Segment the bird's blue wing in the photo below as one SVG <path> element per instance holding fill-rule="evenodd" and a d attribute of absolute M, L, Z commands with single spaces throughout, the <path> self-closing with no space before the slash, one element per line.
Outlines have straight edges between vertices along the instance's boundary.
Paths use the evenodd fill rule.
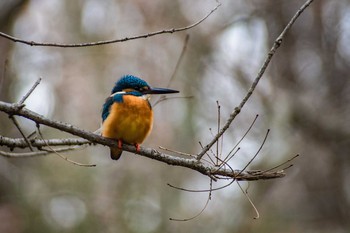
<path fill-rule="evenodd" d="M 114 102 L 119 102 L 119 103 L 123 101 L 123 95 L 121 94 L 117 94 L 112 96 L 111 96 L 107 98 L 103 106 L 102 111 L 102 123 L 107 118 L 110 112 L 110 108 Z"/>
<path fill-rule="evenodd" d="M 108 117 L 109 113 L 109 110 L 111 106 L 113 103 L 113 99 L 112 97 L 108 97 L 105 102 L 102 109 L 102 122 L 104 122 L 104 120 Z"/>

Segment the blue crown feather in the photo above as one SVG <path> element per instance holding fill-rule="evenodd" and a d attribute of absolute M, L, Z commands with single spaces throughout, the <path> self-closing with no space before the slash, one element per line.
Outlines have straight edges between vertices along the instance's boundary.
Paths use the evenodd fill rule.
<path fill-rule="evenodd" d="M 117 82 L 116 82 L 114 87 L 113 88 L 111 94 L 122 91 L 125 89 L 131 88 L 137 90 L 143 87 L 148 86 L 149 86 L 147 82 L 135 76 L 131 75 L 125 75 L 121 77 L 121 79 Z"/>

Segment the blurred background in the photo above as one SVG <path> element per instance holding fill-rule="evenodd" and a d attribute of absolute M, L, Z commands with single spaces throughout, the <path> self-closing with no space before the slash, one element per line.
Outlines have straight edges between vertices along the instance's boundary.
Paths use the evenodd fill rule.
<path fill-rule="evenodd" d="M 0 232 L 141 232 L 350 232 L 350 125 L 349 121 L 350 107 L 350 4 L 348 0 L 317 0 L 306 10 L 289 32 L 252 97 L 224 137 L 220 152 L 223 158 L 244 134 L 257 113 L 260 117 L 241 145 L 241 150 L 229 164 L 236 169 L 243 168 L 260 146 L 268 128 L 272 131 L 263 149 L 248 169 L 268 169 L 297 154 L 301 155 L 283 179 L 240 183 L 248 192 L 260 213 L 260 219 L 254 220 L 254 210 L 236 184 L 212 194 L 212 199 L 204 212 L 194 220 L 183 222 L 170 221 L 169 218 L 186 219 L 197 214 L 204 207 L 208 193 L 189 193 L 169 188 L 166 183 L 190 189 L 209 189 L 209 179 L 189 169 L 175 167 L 125 152 L 119 161 L 110 161 L 108 147 L 96 146 L 66 154 L 71 159 L 79 162 L 98 164 L 95 168 L 77 167 L 55 155 L 17 159 L 0 158 Z M 86 130 L 95 131 L 100 125 L 101 108 L 113 85 L 122 74 L 133 74 L 146 80 L 153 86 L 166 87 L 173 73 L 188 33 L 190 37 L 184 57 L 169 87 L 181 91 L 181 96 L 194 96 L 186 99 L 172 99 L 155 106 L 155 125 L 144 146 L 155 148 L 159 146 L 195 154 L 200 151 L 199 141 L 206 145 L 217 128 L 217 100 L 221 106 L 221 122 L 225 121 L 244 96 L 274 41 L 304 1 L 237 0 L 233 1 L 222 0 L 222 6 L 200 25 L 186 32 L 158 36 L 97 47 L 71 48 L 32 47 L 0 38 L 0 101 L 17 102 L 40 76 L 43 81 L 25 103 L 28 108 L 50 118 L 72 124 Z M 186 26 L 200 20 L 216 6 L 216 2 L 209 0 L 200 1 L 86 0 L 75 1 L 1 0 L 0 5 L 0 31 L 31 41 L 65 43 L 78 43 L 128 37 L 160 30 Z M 6 114 L 0 112 L 0 134 L 9 137 L 21 137 Z M 45 138 L 72 137 L 59 131 L 42 127 Z M 20 123 L 28 135 L 35 129 L 35 123 L 21 119 Z M 214 187 L 226 184 L 218 181 Z"/>

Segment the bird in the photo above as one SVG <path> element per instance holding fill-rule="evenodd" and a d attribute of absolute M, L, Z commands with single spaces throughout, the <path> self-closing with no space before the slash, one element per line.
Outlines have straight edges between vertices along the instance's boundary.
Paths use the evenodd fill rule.
<path fill-rule="evenodd" d="M 131 144 L 135 146 L 137 151 L 140 151 L 140 145 L 151 132 L 153 124 L 153 112 L 152 107 L 149 101 L 150 95 L 157 94 L 164 94 L 179 93 L 179 91 L 165 88 L 159 88 L 151 87 L 147 82 L 140 78 L 133 75 L 123 75 L 115 84 L 109 97 L 105 101 L 102 108 L 102 130 L 101 132 L 103 137 L 117 140 L 118 144 L 118 147 L 110 147 L 110 157 L 114 160 L 118 160 L 122 153 L 122 147 L 123 143 Z"/>

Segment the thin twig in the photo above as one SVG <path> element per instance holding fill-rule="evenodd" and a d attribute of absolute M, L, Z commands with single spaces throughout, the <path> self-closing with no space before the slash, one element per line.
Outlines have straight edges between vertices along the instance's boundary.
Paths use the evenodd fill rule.
<path fill-rule="evenodd" d="M 284 162 L 278 165 L 266 170 L 262 171 L 263 172 L 269 172 L 278 168 L 290 162 L 300 156 L 298 153 L 297 155 L 296 155 Z M 291 166 L 293 165 L 291 165 L 287 166 L 289 167 L 282 169 L 285 170 L 287 169 Z"/>
<path fill-rule="evenodd" d="M 229 183 L 223 186 L 218 187 L 216 188 L 212 188 L 212 186 L 210 186 L 210 189 L 200 190 L 187 189 L 185 188 L 177 187 L 168 183 L 167 185 L 170 187 L 183 191 L 192 192 L 209 192 L 210 197 L 213 190 L 214 191 L 220 190 L 231 185 L 235 180 L 237 180 L 234 176 Z M 232 172 L 234 172 L 233 168 L 227 163 L 226 164 Z M 222 160 L 221 162 L 224 163 L 226 162 Z"/>
<path fill-rule="evenodd" d="M 22 98 L 18 103 L 20 105 L 24 104 L 25 101 L 29 96 L 35 89 L 40 83 L 41 82 L 41 78 L 39 76 L 39 78 L 34 84 L 31 88 Z"/>
<path fill-rule="evenodd" d="M 30 142 L 26 136 L 25 135 L 19 124 L 13 115 L 9 115 L 10 118 L 13 122 L 19 131 L 25 141 L 32 152 L 34 151 L 32 146 Z M 39 84 L 41 80 L 41 78 L 39 78 L 34 84 L 31 88 L 22 98 L 18 103 L 18 107 L 20 108 L 24 107 L 24 102 L 34 90 Z"/>
<path fill-rule="evenodd" d="M 260 215 L 258 210 L 249 196 L 247 190 L 243 190 L 243 189 L 237 180 L 236 182 L 244 195 L 245 195 L 249 202 L 253 208 L 256 214 L 256 217 L 255 215 L 254 219 L 258 219 L 260 216 Z"/>
<path fill-rule="evenodd" d="M 221 129 L 219 133 L 211 140 L 197 156 L 197 159 L 200 160 L 205 154 L 217 141 L 225 132 L 230 126 L 233 121 L 240 112 L 245 104 L 249 99 L 253 93 L 260 80 L 265 72 L 269 64 L 277 50 L 281 45 L 284 38 L 286 34 L 290 29 L 294 23 L 301 14 L 314 0 L 308 0 L 296 13 L 292 18 L 279 36 L 278 36 L 269 52 L 250 88 L 245 96 L 240 103 L 234 110 L 231 114 L 225 125 Z"/>
<path fill-rule="evenodd" d="M 30 41 L 14 37 L 9 35 L 2 32 L 0 32 L 0 37 L 2 37 L 12 41 L 32 46 L 38 46 L 57 47 L 68 48 L 85 47 L 103 45 L 116 43 L 150 37 L 162 34 L 170 34 L 188 30 L 193 28 L 197 26 L 203 22 L 221 6 L 221 3 L 217 2 L 218 3 L 208 14 L 198 21 L 190 25 L 183 27 L 157 31 L 145 34 L 130 37 L 126 37 L 121 39 L 116 39 L 100 41 L 96 42 L 80 43 L 69 44 L 51 43 L 40 42 Z"/>
<path fill-rule="evenodd" d="M 84 164 L 71 160 L 68 158 L 64 156 L 59 153 L 57 153 L 59 152 L 48 145 L 47 146 L 50 150 L 61 158 L 73 164 L 78 166 L 89 167 L 94 167 L 97 165 L 93 164 Z M 39 124 L 37 124 L 37 128 L 38 134 L 41 138 L 41 139 L 45 141 L 45 140 L 42 134 L 40 129 Z"/>
<path fill-rule="evenodd" d="M 217 107 L 217 133 L 219 133 L 221 127 L 220 123 L 221 113 L 220 111 L 221 107 L 218 100 L 216 101 Z M 216 158 L 217 156 L 216 164 L 218 167 L 220 155 L 219 154 L 219 139 L 216 144 Z M 223 134 L 221 140 L 222 141 L 223 139 Z"/>
<path fill-rule="evenodd" d="M 196 155 L 194 155 L 187 153 L 171 149 L 163 147 L 164 146 L 159 146 L 159 149 L 174 153 L 178 154 L 179 155 L 187 156 L 192 158 L 196 158 Z M 211 163 L 205 159 L 203 159 L 204 162 Z"/>
<path fill-rule="evenodd" d="M 163 147 L 164 146 L 159 146 L 159 148 L 166 151 L 175 153 L 181 155 L 187 156 L 192 158 L 196 158 L 194 157 L 196 156 L 188 153 L 178 151 Z"/>
<path fill-rule="evenodd" d="M 182 219 L 170 218 L 169 219 L 169 220 L 176 221 L 189 221 L 194 219 L 201 215 L 205 210 L 207 207 L 209 203 L 209 202 L 211 199 L 212 192 L 210 191 L 209 190 L 208 197 L 204 206 L 197 214 L 189 218 Z M 211 191 L 212 187 L 213 179 L 210 179 L 210 188 L 209 188 Z"/>
<path fill-rule="evenodd" d="M 219 170 L 221 168 L 227 163 L 239 152 L 241 148 L 239 146 L 233 154 L 232 151 L 230 152 L 231 156 L 227 159 L 225 157 L 224 161 L 223 159 L 224 163 L 221 163 L 219 167 Z"/>
<path fill-rule="evenodd" d="M 269 134 L 270 130 L 268 129 L 266 134 L 261 145 L 256 153 L 252 158 L 245 166 L 242 170 L 242 172 L 246 170 L 246 169 L 255 159 L 260 152 L 264 145 L 266 141 Z"/>
<path fill-rule="evenodd" d="M 215 162 L 214 161 L 208 153 L 206 153 L 207 156 L 213 165 L 215 166 Z M 199 144 L 203 150 L 203 146 L 201 142 L 199 140 Z M 204 159 L 203 158 L 203 160 L 204 160 Z"/>
<path fill-rule="evenodd" d="M 189 34 L 187 34 L 185 38 L 182 50 L 180 55 L 177 61 L 175 68 L 171 77 L 168 82 L 167 87 L 170 87 L 170 85 L 174 78 L 185 53 L 189 39 Z M 170 98 L 165 95 L 161 95 L 155 102 L 155 103 L 151 105 L 154 107 L 161 102 L 166 100 Z M 192 96 L 188 96 L 186 97 L 173 97 L 176 98 L 192 98 Z"/>
<path fill-rule="evenodd" d="M 26 136 L 25 135 L 19 124 L 16 119 L 13 115 L 10 115 L 9 117 L 12 121 L 22 136 L 28 146 L 31 151 L 34 151 L 32 146 L 30 142 Z"/>
<path fill-rule="evenodd" d="M 45 156 L 53 153 L 55 152 L 51 150 L 49 151 L 40 151 L 28 152 L 18 153 L 10 152 L 0 151 L 0 155 L 5 157 L 12 158 L 19 158 L 30 157 L 41 156 Z M 77 149 L 74 147 L 68 147 L 64 148 L 56 148 L 55 151 L 60 153 L 65 152 L 71 151 Z"/>
<path fill-rule="evenodd" d="M 189 96 L 177 97 L 169 97 L 164 95 L 162 96 L 153 104 L 152 105 L 153 108 L 160 103 L 166 100 L 175 99 L 188 99 L 193 98 L 193 96 Z"/>
<path fill-rule="evenodd" d="M 7 78 L 7 72 L 8 68 L 9 60 L 10 59 L 6 58 L 3 65 L 4 69 L 3 67 L 2 78 L 0 80 L 0 92 L 2 92 L 2 90 L 4 87 L 3 83 L 4 83 Z"/>
<path fill-rule="evenodd" d="M 182 61 L 187 48 L 188 43 L 190 36 L 191 35 L 187 34 L 186 35 L 183 46 L 182 50 L 178 59 L 172 75 L 168 83 L 167 87 L 169 87 L 175 76 L 177 72 L 181 62 Z"/>
<path fill-rule="evenodd" d="M 232 153 L 241 142 L 243 141 L 247 134 L 248 134 L 255 123 L 258 117 L 258 115 L 256 115 L 256 116 L 251 124 L 244 134 L 241 138 L 231 150 L 225 158 L 224 161 L 227 162 L 232 159 L 234 155 L 238 152 L 239 149 L 237 149 L 232 155 Z"/>

